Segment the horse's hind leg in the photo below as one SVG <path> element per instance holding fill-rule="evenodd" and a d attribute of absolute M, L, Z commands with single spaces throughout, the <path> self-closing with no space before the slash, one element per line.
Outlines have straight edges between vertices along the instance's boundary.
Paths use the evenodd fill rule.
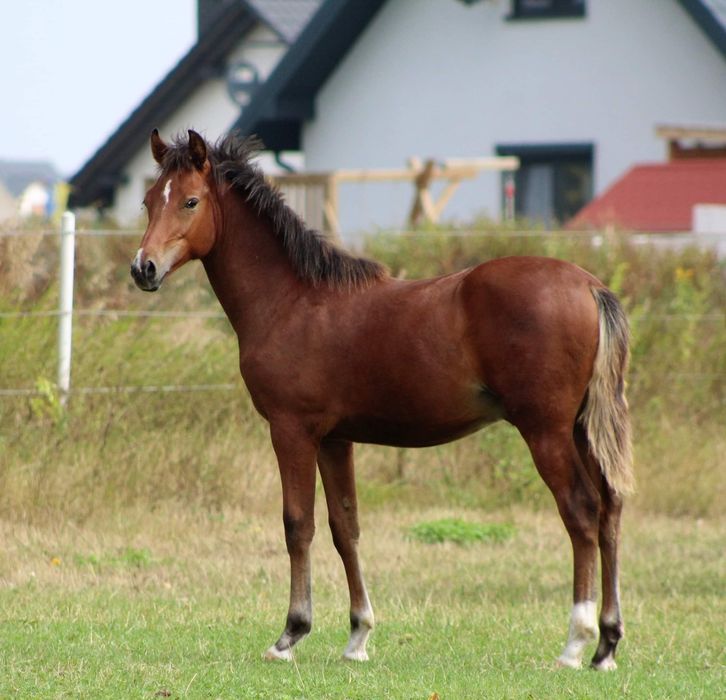
<path fill-rule="evenodd" d="M 366 644 L 370 632 L 374 624 L 374 617 L 363 578 L 358 556 L 359 527 L 358 523 L 356 490 L 354 478 L 353 447 L 351 443 L 340 441 L 331 441 L 322 443 L 318 456 L 318 464 L 324 487 L 329 515 L 329 522 L 334 544 L 342 560 L 345 569 L 350 595 L 350 613 L 351 635 L 346 649 L 343 654 L 345 658 L 360 661 L 367 660 Z"/>
<path fill-rule="evenodd" d="M 538 471 L 554 495 L 560 514 L 571 540 L 573 551 L 574 574 L 573 589 L 573 604 L 567 644 L 557 661 L 560 666 L 580 668 L 585 645 L 597 636 L 595 592 L 595 577 L 597 561 L 600 496 L 580 458 L 572 436 L 571 429 L 563 429 L 557 432 L 530 434 L 523 433 L 530 449 Z"/>
<path fill-rule="evenodd" d="M 614 658 L 616 648 L 624 632 L 624 628 L 620 608 L 618 551 L 620 531 L 620 520 L 623 504 L 622 497 L 615 493 L 603 476 L 600 466 L 591 453 L 586 433 L 582 425 L 577 425 L 574 432 L 579 453 L 583 462 L 587 467 L 593 482 L 597 484 L 601 495 L 601 506 L 599 522 L 599 540 L 602 574 L 602 605 L 599 621 L 600 636 L 597 650 L 591 662 L 592 667 L 598 670 L 614 670 L 616 666 Z"/>
<path fill-rule="evenodd" d="M 593 668 L 600 670 L 612 670 L 616 668 L 615 653 L 617 645 L 624 633 L 624 628 L 620 608 L 618 576 L 619 578 L 618 554 L 620 519 L 622 508 L 622 498 L 614 492 L 603 479 L 602 508 L 600 518 L 599 537 L 602 571 L 602 607 L 599 621 L 600 635 L 599 643 L 592 661 Z"/>

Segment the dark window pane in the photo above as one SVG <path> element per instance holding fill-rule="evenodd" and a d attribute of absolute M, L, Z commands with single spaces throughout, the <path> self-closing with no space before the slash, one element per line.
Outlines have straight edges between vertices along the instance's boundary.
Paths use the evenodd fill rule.
<path fill-rule="evenodd" d="M 587 144 L 533 145 L 498 146 L 497 151 L 499 155 L 514 155 L 520 157 L 520 168 L 515 174 L 515 216 L 553 226 L 564 223 L 574 216 L 592 197 L 593 147 Z M 506 200 L 506 189 L 507 175 L 503 179 L 503 200 Z"/>
<path fill-rule="evenodd" d="M 574 216 L 590 199 L 592 195 L 592 165 L 582 161 L 564 161 L 555 166 L 555 195 L 554 202 L 555 214 L 558 221 L 565 222 Z"/>
<path fill-rule="evenodd" d="M 585 0 L 514 0 L 512 17 L 517 18 L 558 17 L 581 17 L 585 16 Z"/>

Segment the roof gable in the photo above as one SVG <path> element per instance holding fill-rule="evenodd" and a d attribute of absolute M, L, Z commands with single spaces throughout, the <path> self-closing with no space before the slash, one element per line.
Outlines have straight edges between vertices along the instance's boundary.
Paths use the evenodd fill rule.
<path fill-rule="evenodd" d="M 679 3 L 724 57 L 726 59 L 726 8 L 720 0 L 678 0 Z"/>
<path fill-rule="evenodd" d="M 301 131 L 303 120 L 314 117 L 314 102 L 316 94 L 387 0 L 326 0 L 301 34 L 298 40 L 242 113 L 234 128 L 243 134 L 257 134 L 270 150 L 301 149 Z M 726 58 L 726 9 L 720 9 L 719 0 L 677 0 L 685 10 Z"/>
<path fill-rule="evenodd" d="M 298 37 L 320 5 L 321 0 L 247 0 L 247 2 L 269 26 L 275 30 L 288 44 L 292 44 Z"/>
<path fill-rule="evenodd" d="M 234 3 L 224 10 L 192 48 L 128 117 L 91 158 L 70 180 L 72 190 L 69 202 L 72 207 L 89 206 L 97 201 L 110 199 L 113 189 L 119 184 L 122 170 L 131 154 L 141 148 L 154 127 L 169 117 L 197 88 L 205 69 L 215 66 L 257 22 L 257 17 L 245 3 Z"/>
<path fill-rule="evenodd" d="M 270 150 L 300 149 L 300 132 L 303 120 L 314 117 L 314 98 L 318 91 L 387 0 L 326 0 L 303 31 L 297 41 L 290 49 L 241 115 L 233 128 L 244 134 L 256 133 Z"/>
<path fill-rule="evenodd" d="M 152 129 L 170 117 L 194 92 L 205 75 L 215 71 L 241 39 L 260 21 L 287 42 L 294 40 L 319 4 L 321 0 L 237 0 L 228 4 L 218 12 L 200 35 L 199 40 L 71 179 L 72 192 L 70 198 L 70 206 L 88 206 L 98 201 L 107 202 L 111 200 L 113 191 L 121 180 L 123 170 L 130 156 L 143 146 Z"/>

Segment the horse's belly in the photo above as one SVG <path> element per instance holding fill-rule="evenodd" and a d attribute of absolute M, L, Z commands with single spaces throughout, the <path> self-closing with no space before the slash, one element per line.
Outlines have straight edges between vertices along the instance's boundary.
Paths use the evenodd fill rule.
<path fill-rule="evenodd" d="M 501 405 L 494 397 L 482 395 L 469 410 L 453 412 L 432 411 L 430 415 L 426 412 L 404 411 L 379 412 L 375 414 L 351 416 L 341 420 L 328 437 L 349 440 L 355 442 L 377 444 L 401 447 L 424 447 L 447 443 L 475 432 L 488 424 L 498 421 L 504 417 Z"/>

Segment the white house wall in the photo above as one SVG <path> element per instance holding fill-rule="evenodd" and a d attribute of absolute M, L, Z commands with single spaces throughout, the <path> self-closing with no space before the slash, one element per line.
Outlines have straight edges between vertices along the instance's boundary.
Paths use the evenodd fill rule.
<path fill-rule="evenodd" d="M 202 82 L 189 100 L 176 111 L 171 118 L 158 127 L 163 138 L 170 139 L 188 129 L 193 128 L 212 141 L 227 132 L 239 116 L 240 108 L 228 95 L 224 77 L 212 77 Z M 122 225 L 136 225 L 143 214 L 141 206 L 148 180 L 155 176 L 156 168 L 147 143 L 130 158 L 124 172 L 124 183 L 116 189 L 113 207 L 109 213 Z M 228 65 L 243 60 L 248 61 L 257 67 L 261 80 L 265 80 L 287 48 L 273 32 L 260 23 L 245 36 L 228 57 Z"/>
<path fill-rule="evenodd" d="M 664 160 L 666 146 L 654 136 L 654 126 L 663 123 L 692 124 L 722 123 L 726 114 L 726 61 L 675 0 L 588 0 L 586 19 L 506 21 L 510 2 L 489 0 L 469 6 L 454 0 L 389 0 L 317 95 L 315 119 L 304 125 L 303 140 L 306 163 L 310 170 L 403 166 L 409 156 L 444 158 L 494 155 L 498 144 L 592 143 L 594 147 L 594 190 L 598 194 L 635 162 Z M 399 186 L 350 185 L 341 194 L 341 225 L 345 234 L 377 227 L 404 225 L 410 202 L 410 189 Z M 500 215 L 500 179 L 496 173 L 484 173 L 457 191 L 445 214 L 466 219 L 481 213 Z"/>

